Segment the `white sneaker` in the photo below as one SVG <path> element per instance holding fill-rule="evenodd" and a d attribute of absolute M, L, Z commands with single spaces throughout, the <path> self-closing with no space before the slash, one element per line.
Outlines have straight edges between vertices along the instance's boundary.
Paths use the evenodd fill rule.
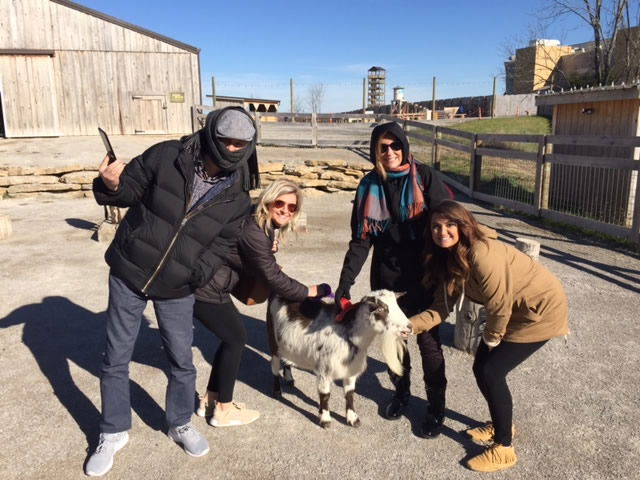
<path fill-rule="evenodd" d="M 205 455 L 209 452 L 209 445 L 207 439 L 196 430 L 190 422 L 186 424 L 178 427 L 168 429 L 168 436 L 177 443 L 182 445 L 185 452 L 189 455 L 195 457 L 199 457 Z"/>
<path fill-rule="evenodd" d="M 129 437 L 127 431 L 115 433 L 101 433 L 99 439 L 99 443 L 96 449 L 87 462 L 85 469 L 86 476 L 102 476 L 111 470 L 115 453 L 121 449 L 127 444 Z"/>

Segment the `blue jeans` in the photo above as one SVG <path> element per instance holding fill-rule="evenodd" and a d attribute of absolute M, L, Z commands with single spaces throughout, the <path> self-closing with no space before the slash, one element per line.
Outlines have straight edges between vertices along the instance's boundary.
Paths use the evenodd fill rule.
<path fill-rule="evenodd" d="M 169 429 L 189 423 L 193 412 L 195 391 L 196 370 L 192 362 L 193 319 L 194 295 L 173 299 L 153 299 L 131 289 L 117 277 L 109 275 L 109 302 L 107 311 L 106 334 L 107 338 L 106 347 L 101 373 L 102 420 L 99 430 L 104 433 L 115 433 L 131 429 L 131 412 L 129 367 L 141 323 L 143 311 L 149 299 L 153 302 L 161 337 L 170 365 L 170 374 L 166 394 L 166 418 Z"/>

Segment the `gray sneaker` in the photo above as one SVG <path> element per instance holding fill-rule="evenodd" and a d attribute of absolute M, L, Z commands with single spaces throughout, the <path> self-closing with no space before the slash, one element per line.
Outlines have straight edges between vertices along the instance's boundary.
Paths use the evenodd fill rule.
<path fill-rule="evenodd" d="M 182 445 L 187 454 L 194 457 L 199 457 L 205 455 L 209 452 L 209 444 L 205 437 L 200 434 L 193 426 L 190 422 L 185 425 L 169 429 L 168 436 L 177 443 Z"/>
<path fill-rule="evenodd" d="M 115 453 L 121 449 L 127 444 L 129 437 L 127 431 L 116 433 L 101 433 L 99 439 L 99 443 L 96 449 L 87 462 L 85 469 L 86 476 L 102 476 L 111 470 Z"/>

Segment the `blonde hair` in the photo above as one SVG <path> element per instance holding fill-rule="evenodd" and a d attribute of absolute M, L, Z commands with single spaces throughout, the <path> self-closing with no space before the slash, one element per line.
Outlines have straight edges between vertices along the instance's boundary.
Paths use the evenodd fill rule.
<path fill-rule="evenodd" d="M 277 180 L 268 186 L 260 195 L 257 202 L 255 215 L 257 224 L 266 232 L 274 228 L 269 210 L 269 206 L 281 196 L 292 193 L 296 194 L 297 204 L 297 208 L 290 221 L 286 226 L 280 227 L 280 239 L 287 232 L 293 230 L 298 220 L 302 209 L 303 199 L 302 188 L 297 184 L 288 180 Z"/>
<path fill-rule="evenodd" d="M 396 141 L 401 141 L 397 137 L 390 132 L 387 132 L 378 138 L 377 143 L 375 147 L 375 156 L 376 154 L 375 163 L 375 168 L 379 176 L 385 181 L 387 177 L 387 173 L 384 167 L 383 160 L 383 154 L 381 150 L 381 140 L 388 139 Z"/>

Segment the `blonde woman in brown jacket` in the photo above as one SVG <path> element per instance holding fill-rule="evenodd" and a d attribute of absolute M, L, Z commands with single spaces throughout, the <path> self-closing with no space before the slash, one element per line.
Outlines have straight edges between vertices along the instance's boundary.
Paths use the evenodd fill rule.
<path fill-rule="evenodd" d="M 568 334 L 568 308 L 566 296 L 558 279 L 547 269 L 518 250 L 497 240 L 496 232 L 479 224 L 468 210 L 454 201 L 445 201 L 432 209 L 430 216 L 431 235 L 425 235 L 425 271 L 431 273 L 425 280 L 426 285 L 435 285 L 437 289 L 431 308 L 411 318 L 414 334 L 427 331 L 442 322 L 461 295 L 484 306 L 486 311 L 486 323 L 474 362 L 473 369 L 478 386 L 488 404 L 491 422 L 464 432 L 474 441 L 488 445 L 484 452 L 468 460 L 467 465 L 472 470 L 489 472 L 509 468 L 517 462 L 513 446 L 512 399 L 506 380 L 507 374 L 545 344 L 550 338 Z"/>

